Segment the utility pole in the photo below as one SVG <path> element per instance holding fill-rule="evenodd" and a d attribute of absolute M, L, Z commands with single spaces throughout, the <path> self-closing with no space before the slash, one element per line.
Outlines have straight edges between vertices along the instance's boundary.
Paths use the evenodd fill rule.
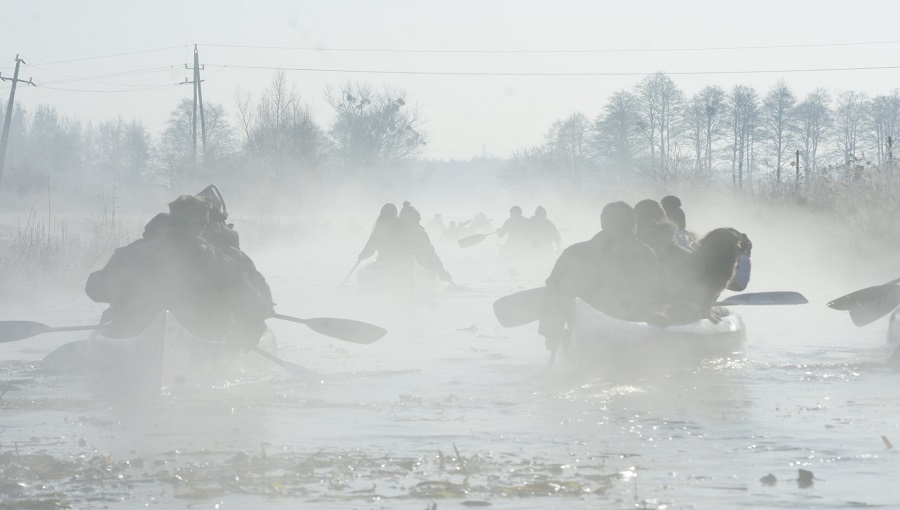
<path fill-rule="evenodd" d="M 199 55 L 197 46 L 195 43 L 193 63 L 193 67 L 189 67 L 185 63 L 185 68 L 193 71 L 193 78 L 190 82 L 185 79 L 184 84 L 193 83 L 192 131 L 192 150 L 194 165 L 196 168 L 197 160 L 197 113 L 199 104 L 201 126 L 201 140 L 203 152 L 203 156 L 205 156 L 205 147 L 207 136 L 205 125 L 205 118 L 202 101 L 202 95 L 200 73 L 201 70 L 205 70 L 205 66 L 199 65 Z"/>
<path fill-rule="evenodd" d="M 20 64 L 25 62 L 21 59 L 17 53 L 16 60 L 16 64 L 13 78 L 8 78 L 0 76 L 0 80 L 12 82 L 8 104 L 4 121 L 2 132 L 0 136 L 0 182 L 2 182 L 2 178 L 9 134 L 12 118 L 16 88 L 18 82 L 26 83 L 35 86 L 30 77 L 28 81 L 18 79 Z"/>

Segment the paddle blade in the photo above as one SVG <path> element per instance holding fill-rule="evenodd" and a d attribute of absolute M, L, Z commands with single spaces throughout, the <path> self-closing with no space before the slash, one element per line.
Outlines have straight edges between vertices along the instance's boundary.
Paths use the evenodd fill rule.
<path fill-rule="evenodd" d="M 523 291 L 503 297 L 495 301 L 493 305 L 495 315 L 502 326 L 507 327 L 514 327 L 523 325 L 538 320 L 540 316 L 544 287 L 540 287 Z"/>
<path fill-rule="evenodd" d="M 370 344 L 382 338 L 388 332 L 384 328 L 368 323 L 347 319 L 346 318 L 318 318 L 304 319 L 303 322 L 311 329 L 317 332 L 330 337 L 358 344 Z"/>
<path fill-rule="evenodd" d="M 0 321 L 0 343 L 16 341 L 32 337 L 53 330 L 51 327 L 41 323 L 29 321 Z"/>
<path fill-rule="evenodd" d="M 484 240 L 488 236 L 485 234 L 475 234 L 459 239 L 458 243 L 461 248 L 466 248 L 474 245 L 479 243 Z"/>
<path fill-rule="evenodd" d="M 775 291 L 773 292 L 745 293 L 734 295 L 715 303 L 718 306 L 749 305 L 796 305 L 808 303 L 808 300 L 801 293 L 790 291 Z"/>
<path fill-rule="evenodd" d="M 294 377 L 301 380 L 314 381 L 323 381 L 323 377 L 315 371 L 290 362 L 272 354 L 257 346 L 252 349 L 262 356 L 272 361 L 285 369 Z"/>
<path fill-rule="evenodd" d="M 850 304 L 849 309 L 850 316 L 855 326 L 865 326 L 881 318 L 890 313 L 900 305 L 900 287 L 892 285 L 890 286 L 882 286 L 880 290 L 867 293 L 860 298 Z"/>

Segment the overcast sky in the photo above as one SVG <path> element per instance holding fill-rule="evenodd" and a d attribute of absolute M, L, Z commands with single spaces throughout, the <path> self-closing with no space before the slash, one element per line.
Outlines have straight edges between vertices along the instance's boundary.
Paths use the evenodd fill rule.
<path fill-rule="evenodd" d="M 338 87 L 349 81 L 400 88 L 423 110 L 430 139 L 426 158 L 468 158 L 484 152 L 504 157 L 517 148 L 537 145 L 553 122 L 577 112 L 596 118 L 611 93 L 635 86 L 645 73 L 666 72 L 689 96 L 706 85 L 753 85 L 761 95 L 782 79 L 801 97 L 820 86 L 836 94 L 850 89 L 873 95 L 889 93 L 900 84 L 900 37 L 897 28 L 900 1 L 767 0 L 750 2 L 649 0 L 625 2 L 558 0 L 552 2 L 468 0 L 441 2 L 416 1 L 156 0 L 150 2 L 113 0 L 5 1 L 0 39 L 0 74 L 11 77 L 16 53 L 27 59 L 19 78 L 33 77 L 40 87 L 18 87 L 16 102 L 30 109 L 43 102 L 84 121 L 140 118 L 156 135 L 179 99 L 193 94 L 189 85 L 174 86 L 189 76 L 183 65 L 191 62 L 194 42 L 200 45 L 204 102 L 221 103 L 233 115 L 236 89 L 259 95 L 280 68 L 321 70 L 288 70 L 287 75 L 322 126 L 329 126 L 332 114 L 324 98 L 326 86 Z M 769 71 L 882 67 L 898 68 L 789 72 Z M 5 103 L 10 83 L 0 83 L 0 97 Z"/>

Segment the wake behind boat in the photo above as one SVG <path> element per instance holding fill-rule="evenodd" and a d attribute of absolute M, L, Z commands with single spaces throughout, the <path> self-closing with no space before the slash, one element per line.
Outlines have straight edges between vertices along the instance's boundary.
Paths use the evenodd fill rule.
<path fill-rule="evenodd" d="M 256 354 L 231 343 L 205 340 L 188 331 L 170 311 L 162 311 L 149 326 L 135 336 L 126 338 L 110 338 L 97 331 L 86 340 L 71 342 L 56 349 L 41 360 L 41 367 L 45 370 L 84 375 L 106 387 L 128 394 L 157 394 L 162 390 L 224 386 L 266 379 L 277 370 L 276 365 Z M 274 335 L 268 328 L 260 339 L 259 348 L 275 355 L 277 348 Z"/>
<path fill-rule="evenodd" d="M 716 323 L 706 319 L 685 324 L 661 328 L 642 322 L 634 322 L 618 319 L 604 313 L 580 299 L 576 299 L 572 337 L 572 344 L 566 359 L 584 369 L 594 367 L 629 367 L 649 364 L 658 365 L 674 365 L 682 362 L 718 357 L 726 357 L 743 350 L 746 339 L 744 322 L 738 314 L 731 312 Z"/>

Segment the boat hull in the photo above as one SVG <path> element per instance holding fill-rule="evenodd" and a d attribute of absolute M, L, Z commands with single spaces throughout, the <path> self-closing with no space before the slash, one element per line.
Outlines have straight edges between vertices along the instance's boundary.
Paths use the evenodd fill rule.
<path fill-rule="evenodd" d="M 424 268 L 412 258 L 399 264 L 390 265 L 380 264 L 377 261 L 360 269 L 357 274 L 357 279 L 359 287 L 363 292 L 378 295 L 411 295 L 432 290 L 438 287 L 439 281 L 436 274 Z"/>
<path fill-rule="evenodd" d="M 567 358 L 583 368 L 594 366 L 624 368 L 628 369 L 639 366 L 668 366 L 711 358 L 727 357 L 741 353 L 746 342 L 745 327 L 742 318 L 733 312 L 716 323 L 706 319 L 687 324 L 660 328 L 644 323 L 627 321 L 614 318 L 596 309 L 580 299 L 576 299 L 572 335 Z"/>
<path fill-rule="evenodd" d="M 257 354 L 240 348 L 232 344 L 201 339 L 183 327 L 170 312 L 166 311 L 159 314 L 149 326 L 136 336 L 127 338 L 108 338 L 97 331 L 86 340 L 64 345 L 47 355 L 40 363 L 44 369 L 85 375 L 105 386 L 127 394 L 138 393 L 157 393 L 161 390 L 192 387 L 214 387 L 261 379 L 272 374 L 274 365 Z M 268 328 L 258 344 L 261 348 L 274 354 L 277 348 L 274 336 Z"/>

